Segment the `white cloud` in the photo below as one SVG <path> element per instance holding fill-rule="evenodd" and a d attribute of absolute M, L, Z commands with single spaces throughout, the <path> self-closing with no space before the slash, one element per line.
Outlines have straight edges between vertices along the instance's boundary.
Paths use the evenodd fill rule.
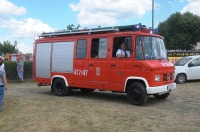
<path fill-rule="evenodd" d="M 40 20 L 32 18 L 27 18 L 20 20 L 13 18 L 12 17 L 26 14 L 27 11 L 25 7 L 15 5 L 7 0 L 0 0 L 0 29 L 4 29 L 4 31 L 9 32 L 11 32 L 11 34 L 3 37 L 1 35 L 0 37 L 0 41 L 4 41 L 8 40 L 12 43 L 20 38 L 20 42 L 17 47 L 18 47 L 19 50 L 24 53 L 32 53 L 33 47 L 31 43 L 33 43 L 32 41 L 34 40 L 34 36 L 36 33 L 40 33 L 45 32 L 54 31 L 54 29 Z M 29 43 L 26 43 L 27 39 Z"/>
<path fill-rule="evenodd" d="M 4 28 L 10 30 L 11 30 L 12 34 L 3 39 L 15 42 L 14 41 L 20 38 L 23 38 L 20 40 L 21 42 L 28 39 L 31 41 L 35 40 L 34 39 L 34 35 L 36 35 L 38 33 L 54 31 L 55 30 L 48 25 L 44 23 L 40 20 L 31 18 L 24 19 L 19 21 L 13 18 L 14 19 L 3 20 L 5 19 L 0 19 L 0 28 Z M 21 52 L 26 53 L 32 53 L 32 48 L 33 48 L 29 43 L 27 47 L 27 43 L 23 42 L 25 43 L 18 44 L 18 48 Z M 3 40 L 2 37 L 1 40 Z"/>
<path fill-rule="evenodd" d="M 19 40 L 19 38 L 21 39 L 17 46 L 20 51 L 24 53 L 32 53 L 33 49 L 32 42 L 36 33 L 40 33 L 45 31 L 46 32 L 53 31 L 55 30 L 48 25 L 44 23 L 40 20 L 32 18 L 27 18 L 20 20 L 16 20 L 15 18 L 11 18 L 11 17 L 16 16 L 18 16 L 26 14 L 27 11 L 25 7 L 15 5 L 7 0 L 0 0 L 0 30 L 1 28 L 5 29 L 5 31 L 10 32 L 11 30 L 11 34 L 2 38 L 2 36 L 0 36 L 0 40 L 3 41 L 9 40 L 12 44 L 15 40 Z M 27 43 L 23 40 L 29 40 L 31 43 Z"/>
<path fill-rule="evenodd" d="M 181 13 L 190 12 L 192 13 L 200 16 L 200 9 L 199 11 L 200 4 L 200 0 L 188 0 L 189 4 L 184 7 L 181 11 Z"/>
<path fill-rule="evenodd" d="M 6 0 L 0 0 L 0 17 L 2 17 L 12 15 L 22 15 L 26 14 L 26 8 L 25 8 L 21 6 L 19 7 L 10 2 Z"/>
<path fill-rule="evenodd" d="M 29 45 L 23 43 L 19 43 L 18 42 L 17 47 L 19 50 L 21 52 L 25 54 L 26 53 L 33 53 L 33 44 L 29 44 Z"/>
<path fill-rule="evenodd" d="M 47 32 L 55 30 L 49 26 L 41 21 L 41 20 L 30 18 L 26 18 L 28 19 L 25 19 L 18 21 L 15 19 L 4 20 L 2 19 L 0 23 L 0 29 L 1 27 L 3 28 L 7 28 L 11 30 L 12 30 L 13 35 L 11 36 L 16 37 L 33 37 L 34 34 L 43 32 L 43 31 Z"/>
<path fill-rule="evenodd" d="M 77 17 L 78 21 L 78 23 L 82 26 L 88 26 L 96 25 L 94 26 L 103 25 L 115 25 L 119 23 L 121 19 L 122 20 L 126 20 L 132 18 L 139 18 L 143 16 L 147 11 L 151 10 L 152 6 L 152 0 L 142 0 L 138 1 L 134 0 L 80 0 L 80 2 L 75 4 L 70 4 L 69 7 L 74 11 L 80 12 L 79 13 Z"/>

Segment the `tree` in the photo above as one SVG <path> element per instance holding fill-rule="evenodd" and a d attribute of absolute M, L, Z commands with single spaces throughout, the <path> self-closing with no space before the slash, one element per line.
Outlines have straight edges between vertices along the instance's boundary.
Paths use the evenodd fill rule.
<path fill-rule="evenodd" d="M 188 12 L 187 12 L 183 14 L 179 13 L 172 14 L 166 21 L 159 23 L 158 28 L 159 30 L 159 34 L 165 37 L 165 41 L 167 49 L 175 49 L 190 50 L 194 48 L 194 47 L 200 39 L 200 16 L 198 16 Z"/>
<path fill-rule="evenodd" d="M 75 25 L 74 24 L 70 24 L 67 26 L 67 30 L 76 30 L 80 28 L 81 27 L 79 23 L 75 28 Z"/>
<path fill-rule="evenodd" d="M 9 41 L 5 41 L 2 43 L 0 43 L 0 56 L 3 52 L 3 54 L 8 53 L 9 54 L 13 54 L 17 53 L 17 50 L 16 45 L 12 45 Z"/>
<path fill-rule="evenodd" d="M 30 53 L 26 53 L 26 56 L 32 56 L 34 54 Z"/>

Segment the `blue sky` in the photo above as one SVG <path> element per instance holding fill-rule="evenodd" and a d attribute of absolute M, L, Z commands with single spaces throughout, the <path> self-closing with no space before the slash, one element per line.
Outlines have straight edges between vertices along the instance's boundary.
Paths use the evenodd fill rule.
<path fill-rule="evenodd" d="M 87 27 L 107 26 L 124 25 L 128 25 L 137 23 L 141 23 L 148 26 L 146 27 L 151 27 L 152 23 L 152 0 L 57 0 L 59 1 L 51 0 L 0 0 L 0 43 L 8 39 L 12 44 L 16 39 L 18 44 L 18 49 L 24 53 L 30 53 L 33 49 L 33 45 L 34 37 L 37 33 L 66 29 L 67 25 L 72 24 L 80 24 L 82 28 Z M 155 10 L 154 27 L 158 26 L 158 23 L 166 20 L 172 13 L 179 12 L 183 13 L 188 11 L 200 16 L 200 0 L 155 0 Z"/>

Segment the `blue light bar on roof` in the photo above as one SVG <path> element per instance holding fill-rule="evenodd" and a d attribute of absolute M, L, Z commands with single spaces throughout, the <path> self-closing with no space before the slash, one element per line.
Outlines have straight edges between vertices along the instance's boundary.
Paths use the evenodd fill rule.
<path fill-rule="evenodd" d="M 140 23 L 138 24 L 131 25 L 121 26 L 117 26 L 113 27 L 119 29 L 119 31 L 134 31 L 142 29 L 142 24 Z"/>
<path fill-rule="evenodd" d="M 141 23 L 137 24 L 134 25 L 134 26 L 136 30 L 139 29 L 143 28 L 142 27 Z"/>
<path fill-rule="evenodd" d="M 154 31 L 154 34 L 158 34 L 158 29 L 157 27 Z"/>

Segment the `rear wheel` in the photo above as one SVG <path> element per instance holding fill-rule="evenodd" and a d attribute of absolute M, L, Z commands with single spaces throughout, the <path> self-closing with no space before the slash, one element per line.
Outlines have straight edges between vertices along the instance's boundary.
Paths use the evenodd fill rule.
<path fill-rule="evenodd" d="M 156 94 L 152 95 L 157 99 L 166 99 L 170 94 L 171 93 L 167 93 L 163 94 L 160 94 L 162 95 Z"/>
<path fill-rule="evenodd" d="M 55 95 L 60 96 L 70 95 L 72 92 L 72 88 L 66 86 L 64 81 L 62 80 L 64 79 L 55 79 L 57 80 L 53 81 L 53 85 L 52 88 L 54 89 L 52 89 Z"/>
<path fill-rule="evenodd" d="M 178 74 L 176 78 L 176 83 L 181 84 L 185 83 L 187 80 L 187 78 L 185 74 Z"/>
<path fill-rule="evenodd" d="M 95 89 L 82 88 L 81 90 L 80 88 L 81 92 L 85 93 L 89 93 L 94 91 Z"/>
<path fill-rule="evenodd" d="M 141 83 L 137 82 L 133 82 L 135 83 L 130 84 L 127 90 L 127 97 L 130 103 L 134 105 L 143 105 L 147 102 L 148 98 L 148 96 L 146 92 L 145 86 Z"/>

